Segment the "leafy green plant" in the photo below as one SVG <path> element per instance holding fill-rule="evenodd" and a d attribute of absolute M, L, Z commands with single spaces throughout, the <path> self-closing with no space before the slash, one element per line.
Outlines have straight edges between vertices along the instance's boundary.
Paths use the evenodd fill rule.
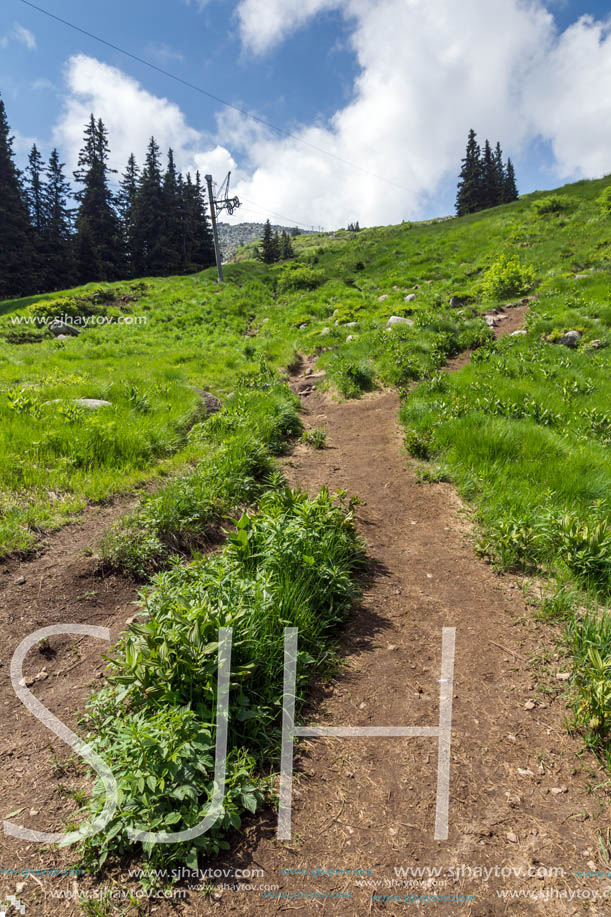
<path fill-rule="evenodd" d="M 533 265 L 522 265 L 518 259 L 502 254 L 488 269 L 485 273 L 482 282 L 482 290 L 485 296 L 490 299 L 498 299 L 506 296 L 526 293 L 533 287 L 535 279 L 535 273 Z"/>
<path fill-rule="evenodd" d="M 601 214 L 604 216 L 611 214 L 611 185 L 609 185 L 601 193 L 596 200 Z"/>
<path fill-rule="evenodd" d="M 582 617 L 573 616 L 567 629 L 567 641 L 575 659 L 575 667 L 571 683 L 573 699 L 573 726 L 583 731 L 587 742 L 594 750 L 602 754 L 611 768 L 611 616 L 607 611 L 600 614 L 594 611 Z"/>
<path fill-rule="evenodd" d="M 303 442 L 317 449 L 324 449 L 327 445 L 327 441 L 326 432 L 321 429 L 312 429 L 303 433 L 301 438 Z"/>
<path fill-rule="evenodd" d="M 549 214 L 556 214 L 571 209 L 572 205 L 571 200 L 564 195 L 556 194 L 552 194 L 536 200 L 532 203 L 532 209 L 537 216 L 541 216 Z"/>

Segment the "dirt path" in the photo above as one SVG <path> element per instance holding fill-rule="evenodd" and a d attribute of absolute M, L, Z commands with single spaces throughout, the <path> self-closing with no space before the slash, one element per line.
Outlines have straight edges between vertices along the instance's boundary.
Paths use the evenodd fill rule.
<path fill-rule="evenodd" d="M 607 825 L 598 803 L 586 790 L 597 779 L 592 758 L 579 759 L 580 744 L 563 729 L 564 706 L 548 625 L 536 624 L 514 577 L 500 577 L 474 554 L 467 517 L 453 489 L 447 485 L 421 485 L 406 464 L 397 420 L 399 404 L 396 393 L 384 392 L 341 405 L 315 392 L 306 396 L 308 426 L 326 429 L 330 448 L 319 452 L 298 445 L 289 467 L 290 482 L 315 494 L 322 485 L 360 495 L 359 520 L 373 562 L 363 601 L 342 640 L 343 669 L 317 698 L 305 722 L 339 726 L 435 726 L 438 722 L 442 627 L 456 627 L 448 841 L 434 841 L 437 746 L 435 738 L 318 738 L 307 740 L 298 767 L 291 842 L 277 842 L 272 822 L 264 836 L 254 831 L 243 843 L 244 863 L 265 869 L 265 880 L 290 893 L 347 893 L 347 899 L 254 901 L 226 892 L 222 900 L 229 913 L 274 912 L 299 905 L 308 914 L 324 910 L 344 914 L 405 914 L 406 902 L 371 902 L 371 893 L 474 895 L 475 901 L 434 904 L 434 914 L 582 914 L 584 901 L 553 898 L 565 889 L 604 888 L 605 882 L 574 879 L 573 871 L 595 861 L 596 829 Z M 396 867 L 461 867 L 466 875 L 437 884 L 417 881 L 402 887 Z M 383 880 L 380 889 L 358 887 L 353 876 L 282 877 L 281 869 L 372 870 L 371 880 Z M 565 878 L 507 878 L 500 870 L 562 866 Z M 498 890 L 546 891 L 552 900 L 504 901 L 495 895 Z M 546 654 L 550 661 L 538 671 L 524 661 L 534 653 Z M 477 866 L 493 870 L 488 881 L 467 876 Z M 611 914 L 611 902 L 590 909 L 589 913 Z M 551 677 L 550 695 L 535 686 Z"/>
<path fill-rule="evenodd" d="M 343 664 L 332 680 L 317 688 L 304 722 L 340 726 L 437 726 L 442 627 L 456 627 L 448 840 L 434 840 L 437 751 L 436 738 L 317 738 L 305 740 L 296 759 L 291 841 L 276 841 L 276 817 L 270 812 L 250 824 L 225 864 L 201 864 L 263 870 L 262 877 L 241 881 L 276 885 L 287 897 L 262 900 L 259 890 L 219 891 L 211 900 L 193 892 L 183 903 L 149 905 L 156 917 L 172 914 L 322 912 L 355 915 L 372 913 L 399 914 L 428 907 L 437 915 L 579 914 L 611 915 L 611 904 L 557 897 L 570 889 L 602 891 L 610 882 L 574 878 L 573 870 L 605 865 L 598 859 L 596 832 L 607 828 L 598 793 L 587 790 L 605 781 L 592 759 L 564 729 L 563 683 L 554 676 L 566 670 L 566 661 L 556 658 L 550 625 L 535 622 L 515 577 L 500 577 L 474 554 L 467 513 L 450 485 L 421 485 L 407 463 L 399 427 L 397 394 L 386 391 L 341 404 L 309 388 L 313 377 L 306 366 L 295 386 L 303 392 L 306 426 L 326 429 L 329 448 L 320 452 L 298 444 L 286 468 L 291 483 L 316 493 L 322 485 L 360 495 L 358 518 L 371 560 L 362 601 L 340 639 Z M 129 616 L 135 588 L 121 579 L 94 579 L 92 562 L 78 556 L 78 526 L 60 533 L 66 552 L 59 572 L 53 550 L 21 570 L 27 582 L 17 585 L 14 570 L 0 610 L 4 627 L 11 621 L 0 655 L 6 667 L 16 643 L 13 596 L 21 595 L 18 629 L 27 632 L 58 619 L 111 625 L 114 637 Z M 2 753 L 4 815 L 24 805 L 23 823 L 42 808 L 45 828 L 58 828 L 71 803 L 49 786 L 50 735 L 3 692 L 0 724 L 6 737 Z M 48 671 L 35 693 L 57 713 L 78 708 L 92 676 L 103 667 L 95 641 L 85 640 L 74 663 L 61 652 L 47 660 L 30 660 L 29 672 Z M 0 866 L 69 863 L 61 856 L 2 836 Z M 372 901 L 373 894 L 458 896 L 444 903 Z M 45 900 L 34 913 L 75 915 L 81 912 L 71 903 Z M 495 893 L 503 889 L 548 894 L 548 899 L 503 900 Z M 401 867 L 441 869 L 435 881 L 397 874 Z M 508 869 L 525 872 L 564 868 L 565 874 L 530 878 L 507 874 Z M 330 874 L 284 876 L 286 870 L 327 870 Z M 0 890 L 15 894 L 15 879 L 6 882 L 0 873 Z M 29 905 L 34 881 L 28 878 L 23 893 Z M 53 608 L 40 601 L 41 591 L 53 596 Z M 38 781 L 41 803 L 30 803 Z M 534 653 L 543 657 L 539 665 L 527 662 Z M 41 827 L 39 814 L 30 819 Z"/>

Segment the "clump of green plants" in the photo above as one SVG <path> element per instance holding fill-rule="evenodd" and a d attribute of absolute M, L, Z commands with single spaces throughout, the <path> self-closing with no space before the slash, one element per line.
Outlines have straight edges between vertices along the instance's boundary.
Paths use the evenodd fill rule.
<path fill-rule="evenodd" d="M 278 288 L 281 293 L 288 293 L 300 290 L 312 290 L 319 286 L 324 282 L 325 278 L 323 273 L 303 264 L 293 263 L 294 264 L 285 265 L 280 269 L 278 279 Z"/>
<path fill-rule="evenodd" d="M 606 216 L 611 215 L 611 185 L 608 185 L 596 199 L 601 215 Z"/>
<path fill-rule="evenodd" d="M 104 538 L 101 548 L 102 560 L 110 567 L 143 578 L 167 565 L 169 556 L 191 552 L 218 536 L 220 520 L 226 515 L 256 500 L 267 486 L 279 480 L 273 457 L 284 451 L 289 440 L 301 433 L 302 427 L 298 412 L 298 401 L 285 384 L 265 369 L 258 373 L 245 375 L 239 380 L 236 391 L 220 412 L 195 425 L 189 434 L 191 439 L 200 441 L 206 446 L 204 459 L 191 471 L 172 480 L 157 493 L 147 498 L 139 509 L 120 521 Z"/>
<path fill-rule="evenodd" d="M 285 626 L 297 626 L 299 633 L 296 696 L 299 709 L 310 675 L 332 659 L 335 628 L 345 618 L 357 594 L 354 577 L 363 564 L 363 548 L 355 530 L 352 506 L 341 494 L 335 500 L 324 488 L 315 499 L 283 487 L 263 493 L 257 513 L 243 514 L 228 533 L 226 545 L 219 553 L 195 560 L 187 566 L 177 565 L 157 576 L 141 612 L 112 652 L 108 675 L 109 686 L 93 696 L 88 709 L 91 745 L 104 757 L 118 782 L 119 804 L 108 828 L 84 842 L 84 863 L 97 871 L 109 857 L 116 858 L 133 851 L 126 829 L 137 825 L 152 831 L 178 831 L 195 826 L 205 815 L 213 792 L 216 694 L 219 628 L 233 628 L 227 772 L 223 815 L 210 831 L 187 843 L 142 844 L 142 853 L 156 868 L 184 862 L 194 869 L 200 855 L 210 856 L 228 847 L 227 834 L 260 805 L 268 783 L 265 772 L 278 767 Z M 104 805 L 104 789 L 96 783 L 88 812 L 98 815 Z"/>
<path fill-rule="evenodd" d="M 327 377 L 335 386 L 340 395 L 347 399 L 360 397 L 364 392 L 371 391 L 375 386 L 375 375 L 373 367 L 368 361 L 351 359 L 340 355 L 334 355 L 327 365 Z"/>
<path fill-rule="evenodd" d="M 487 298 L 496 300 L 506 296 L 525 294 L 533 287 L 535 280 L 535 271 L 533 265 L 522 265 L 518 258 L 502 254 L 488 269 L 483 276 L 482 285 L 482 291 Z"/>
<path fill-rule="evenodd" d="M 532 203 L 532 208 L 535 214 L 539 216 L 550 214 L 554 214 L 569 210 L 573 206 L 571 200 L 564 195 L 556 194 L 552 194 L 536 200 Z"/>
<path fill-rule="evenodd" d="M 321 429 L 316 428 L 304 432 L 301 438 L 304 443 L 320 450 L 325 449 L 327 445 L 327 436 L 325 431 Z"/>
<path fill-rule="evenodd" d="M 571 690 L 573 701 L 573 726 L 584 734 L 588 746 L 602 757 L 611 770 L 611 614 L 594 610 L 582 616 L 572 615 L 567 630 L 567 642 L 574 658 L 574 669 L 571 680 Z"/>

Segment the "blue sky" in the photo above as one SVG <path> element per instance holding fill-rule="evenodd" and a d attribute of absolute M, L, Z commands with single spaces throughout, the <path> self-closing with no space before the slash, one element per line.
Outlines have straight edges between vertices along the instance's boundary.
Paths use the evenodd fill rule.
<path fill-rule="evenodd" d="M 237 191 L 250 203 L 241 212 L 241 219 L 259 219 L 279 213 L 293 221 L 332 227 L 356 218 L 366 225 L 452 212 L 457 167 L 469 126 L 501 143 L 514 160 L 522 192 L 611 171 L 611 46 L 608 8 L 601 2 L 522 3 L 517 0 L 305 0 L 168 0 L 154 9 L 142 0 L 92 0 L 85 5 L 74 0 L 41 0 L 40 6 L 293 133 L 293 139 L 275 135 L 215 102 L 40 14 L 17 0 L 4 0 L 0 15 L 0 84 L 21 163 L 33 139 L 46 155 L 55 144 L 70 167 L 74 164 L 84 119 L 91 108 L 108 123 L 114 164 L 121 169 L 130 150 L 141 160 L 147 137 L 154 132 L 164 148 L 174 146 L 181 167 L 211 170 L 219 179 L 232 167 Z M 312 144 L 338 158 L 312 150 Z"/>

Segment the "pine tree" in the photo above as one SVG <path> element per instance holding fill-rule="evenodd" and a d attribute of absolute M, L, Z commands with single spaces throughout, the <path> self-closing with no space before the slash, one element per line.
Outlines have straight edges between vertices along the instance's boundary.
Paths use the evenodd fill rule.
<path fill-rule="evenodd" d="M 64 166 L 59 160 L 58 152 L 55 148 L 50 155 L 47 170 L 47 180 L 44 191 L 45 233 L 44 231 L 46 260 L 46 289 L 52 290 L 70 287 L 74 281 L 74 270 L 71 240 L 71 213 L 67 205 L 67 199 L 71 189 L 64 175 Z"/>
<path fill-rule="evenodd" d="M 163 275 L 163 254 L 161 248 L 161 239 L 163 218 L 163 201 L 159 146 L 153 137 L 151 137 L 139 183 L 135 211 L 134 248 L 134 259 L 137 275 Z"/>
<path fill-rule="evenodd" d="M 287 232 L 283 230 L 280 239 L 280 256 L 281 260 L 287 260 L 295 256 L 290 236 Z"/>
<path fill-rule="evenodd" d="M 263 234 L 261 240 L 261 247 L 256 250 L 256 256 L 266 264 L 272 264 L 276 259 L 276 252 L 274 242 L 274 236 L 269 218 L 264 225 Z"/>
<path fill-rule="evenodd" d="M 469 132 L 465 156 L 462 161 L 456 203 L 456 211 L 458 216 L 476 212 L 481 206 L 481 181 L 482 177 L 481 154 L 475 132 L 472 128 Z"/>
<path fill-rule="evenodd" d="M 45 207 L 44 180 L 45 168 L 43 158 L 34 143 L 28 156 L 28 163 L 25 170 L 25 188 L 31 228 L 32 256 L 32 269 L 35 276 L 37 289 L 44 290 L 49 288 L 47 281 L 47 253 L 45 249 L 45 228 L 46 220 Z"/>
<path fill-rule="evenodd" d="M 213 237 L 208 217 L 205 191 L 202 185 L 199 171 L 197 171 L 195 182 L 195 202 L 196 206 L 195 221 L 196 243 L 194 251 L 196 270 L 202 270 L 216 263 Z"/>
<path fill-rule="evenodd" d="M 13 140 L 11 136 L 3 100 L 0 97 L 0 299 L 17 296 L 23 296 L 35 290 L 35 280 L 32 263 L 32 250 L 27 202 L 19 171 L 15 166 L 12 146 Z"/>
<path fill-rule="evenodd" d="M 109 151 L 106 128 L 100 118 L 96 123 L 93 113 L 84 131 L 84 145 L 79 154 L 78 167 L 74 174 L 75 179 L 84 186 L 75 196 L 80 203 L 76 223 L 77 234 L 76 243 L 78 277 L 81 282 L 96 280 L 113 280 L 119 278 L 121 271 L 121 246 L 119 222 L 114 209 L 113 197 L 109 187 L 108 175 L 111 171 L 108 166 Z"/>
<path fill-rule="evenodd" d="M 121 234 L 123 253 L 124 272 L 126 276 L 131 277 L 135 276 L 134 254 L 135 250 L 135 220 L 139 171 L 133 152 L 129 157 L 125 171 L 120 182 L 120 188 L 117 199 L 117 205 L 121 227 Z"/>
<path fill-rule="evenodd" d="M 179 273 L 184 269 L 182 218 L 182 202 L 179 187 L 181 183 L 175 167 L 173 152 L 171 147 L 168 151 L 168 162 L 162 185 L 163 215 L 163 222 L 160 242 L 161 256 L 163 263 L 163 272 L 170 275 Z"/>
<path fill-rule="evenodd" d="M 281 257 L 281 246 L 279 234 L 277 230 L 276 230 L 273 236 L 272 245 L 272 259 L 273 263 L 279 261 Z"/>
<path fill-rule="evenodd" d="M 486 209 L 495 206 L 498 202 L 497 174 L 495 160 L 489 141 L 486 138 L 481 164 L 482 175 L 481 176 L 481 197 L 479 209 Z"/>
<path fill-rule="evenodd" d="M 495 205 L 502 204 L 504 201 L 505 185 L 505 169 L 502 156 L 502 150 L 499 142 L 497 142 L 493 156 L 495 181 Z"/>
<path fill-rule="evenodd" d="M 518 200 L 519 196 L 516 183 L 514 167 L 510 158 L 508 158 L 505 172 L 504 185 L 504 191 L 503 198 L 504 202 L 510 202 Z"/>

